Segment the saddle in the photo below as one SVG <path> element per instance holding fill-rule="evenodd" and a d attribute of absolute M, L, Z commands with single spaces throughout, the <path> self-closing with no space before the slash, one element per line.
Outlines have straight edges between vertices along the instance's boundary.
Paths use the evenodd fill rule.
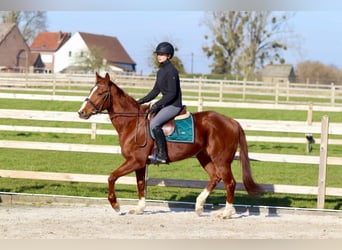
<path fill-rule="evenodd" d="M 163 124 L 162 129 L 163 131 L 165 136 L 170 136 L 175 130 L 176 125 L 175 124 L 175 120 L 181 120 L 189 117 L 190 116 L 190 112 L 188 112 L 185 105 L 184 105 L 178 115 L 171 119 L 165 123 Z M 156 114 L 154 112 L 149 118 L 149 120 L 152 120 L 154 118 Z"/>

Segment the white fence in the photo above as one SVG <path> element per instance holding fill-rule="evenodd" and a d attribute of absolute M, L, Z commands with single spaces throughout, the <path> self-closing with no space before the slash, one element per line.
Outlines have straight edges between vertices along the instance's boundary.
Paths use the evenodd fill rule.
<path fill-rule="evenodd" d="M 316 187 L 312 186 L 302 186 L 267 184 L 262 184 L 266 191 L 270 192 L 285 193 L 308 194 L 317 195 L 317 208 L 324 208 L 325 195 L 342 196 L 342 188 L 336 188 L 326 187 L 325 182 L 327 165 L 333 165 L 342 166 L 342 157 L 328 157 L 327 152 L 328 143 L 342 145 L 342 140 L 328 140 L 328 134 L 342 135 L 342 124 L 336 123 L 329 123 L 328 117 L 323 117 L 322 122 L 313 122 L 310 126 L 307 122 L 257 120 L 237 119 L 245 130 L 259 131 L 290 132 L 320 134 L 320 156 L 256 153 L 250 152 L 249 155 L 252 160 L 268 162 L 295 163 L 317 164 L 319 168 L 318 184 Z M 106 152 L 112 154 L 117 154 L 121 152 L 119 146 L 108 146 L 42 142 L 0 140 L 0 148 L 7 148 L 31 149 L 48 150 L 58 150 L 63 151 L 101 153 Z M 85 122 L 93 124 L 102 123 L 110 123 L 107 115 L 99 115 L 86 120 L 79 119 L 76 112 L 64 112 L 0 109 L 0 118 L 11 119 L 22 119 L 52 121 Z M 4 170 L 0 170 L 0 177 L 17 178 L 42 179 L 71 181 L 73 180 L 89 182 L 106 182 L 108 177 L 102 176 L 83 175 L 77 174 L 36 172 Z M 102 134 L 116 134 L 115 130 L 96 130 L 96 125 L 92 125 L 90 129 L 63 128 L 45 127 L 1 125 L 0 129 L 8 131 L 52 132 L 59 133 L 89 133 Z M 148 185 L 166 186 L 197 187 L 201 188 L 205 186 L 206 181 L 198 181 L 163 179 L 149 178 Z M 268 141 L 300 143 L 305 143 L 305 138 L 274 137 L 260 136 L 248 136 L 247 141 Z M 131 177 L 120 178 L 120 183 L 127 184 L 135 184 L 135 178 Z M 238 183 L 237 190 L 243 190 L 241 183 Z M 223 188 L 222 183 L 217 188 Z"/>
<path fill-rule="evenodd" d="M 211 80 L 203 78 L 196 78 L 186 79 L 182 78 L 182 84 L 184 103 L 189 106 L 196 106 L 200 112 L 204 107 L 223 107 L 292 110 L 308 110 L 308 122 L 252 120 L 237 119 L 245 130 L 275 132 L 304 133 L 302 137 L 247 136 L 247 141 L 290 143 L 300 143 L 307 144 L 304 134 L 320 134 L 322 138 L 315 138 L 316 143 L 320 143 L 320 156 L 300 155 L 270 154 L 249 152 L 249 156 L 253 160 L 268 162 L 316 164 L 319 168 L 318 186 L 301 186 L 270 184 L 263 184 L 264 189 L 269 192 L 317 195 L 317 208 L 324 208 L 324 195 L 342 196 L 342 188 L 325 187 L 326 171 L 326 165 L 333 165 L 342 166 L 342 158 L 327 156 L 327 145 L 342 145 L 342 140 L 328 138 L 328 135 L 342 135 L 342 124 L 329 122 L 327 117 L 323 117 L 322 122 L 311 122 L 312 111 L 319 111 L 342 112 L 342 87 L 333 85 L 281 84 L 274 85 L 260 82 L 217 80 Z M 0 74 L 0 98 L 40 100 L 72 101 L 81 102 L 89 92 L 89 88 L 94 85 L 95 75 L 23 74 Z M 9 119 L 26 119 L 30 120 L 82 122 L 91 123 L 90 128 L 70 128 L 26 126 L 0 125 L 0 130 L 7 131 L 48 132 L 55 133 L 90 134 L 93 139 L 98 135 L 116 135 L 116 130 L 97 129 L 96 123 L 110 123 L 107 115 L 97 115 L 88 120 L 79 119 L 76 112 L 62 112 L 0 109 L 0 118 Z M 0 148 L 14 148 L 99 153 L 119 154 L 122 150 L 117 146 L 90 145 L 76 144 L 0 140 Z M 0 170 L 0 177 L 74 181 L 96 182 L 107 183 L 107 176 L 79 174 L 34 172 L 24 171 Z M 138 97 L 149 90 L 154 83 L 154 77 L 138 76 L 112 75 L 111 79 L 131 95 Z M 147 185 L 203 188 L 207 181 L 196 181 L 149 178 Z M 118 182 L 124 184 L 135 184 L 135 177 L 121 177 Z M 243 190 L 243 185 L 239 182 L 236 189 Z M 224 189 L 223 185 L 220 183 L 217 188 Z M 70 96 L 63 96 L 66 92 Z"/>
<path fill-rule="evenodd" d="M 337 107 L 342 107 L 342 86 L 337 86 L 333 84 L 329 85 L 290 83 L 276 84 L 264 82 L 223 80 L 212 80 L 204 78 L 182 78 L 181 82 L 185 100 L 203 102 L 210 102 L 214 101 L 220 103 L 250 101 L 250 102 L 278 104 L 303 104 L 307 103 L 309 99 L 324 106 Z M 88 93 L 89 87 L 95 84 L 95 75 L 38 74 L 1 74 L 0 79 L 0 90 L 31 91 L 36 91 L 48 93 L 55 95 L 61 92 L 66 92 L 75 94 Z M 141 90 L 148 91 L 154 83 L 154 77 L 126 75 L 111 75 L 112 80 L 122 87 L 129 89 L 128 93 L 137 96 L 142 95 Z M 83 86 L 87 88 L 82 91 Z"/>

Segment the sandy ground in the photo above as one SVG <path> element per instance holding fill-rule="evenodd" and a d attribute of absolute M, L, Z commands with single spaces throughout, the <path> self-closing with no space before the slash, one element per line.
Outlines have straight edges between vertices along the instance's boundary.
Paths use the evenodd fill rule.
<path fill-rule="evenodd" d="M 177 208 L 155 205 L 147 207 L 143 215 L 132 215 L 128 212 L 134 205 L 122 205 L 120 214 L 113 211 L 109 205 L 103 204 L 61 204 L 29 205 L 25 204 L 17 205 L 0 203 L 0 239 L 342 239 L 342 213 L 303 213 L 299 212 L 281 213 L 260 213 L 254 214 L 247 211 L 235 213 L 231 219 L 224 220 L 217 217 L 218 210 L 205 210 L 202 216 L 195 215 L 193 209 Z"/>

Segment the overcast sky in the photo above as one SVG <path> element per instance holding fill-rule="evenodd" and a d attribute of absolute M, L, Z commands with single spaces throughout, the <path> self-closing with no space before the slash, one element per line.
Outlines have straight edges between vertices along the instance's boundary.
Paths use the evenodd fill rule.
<path fill-rule="evenodd" d="M 117 37 L 135 62 L 137 63 L 137 69 L 138 73 L 148 74 L 152 71 L 148 64 L 148 56 L 151 52 L 151 48 L 155 47 L 159 42 L 167 39 L 173 41 L 179 50 L 177 55 L 181 58 L 185 66 L 187 72 L 202 73 L 210 73 L 209 66 L 210 62 L 202 52 L 202 48 L 206 43 L 203 35 L 210 34 L 207 28 L 203 23 L 205 16 L 205 11 L 47 11 L 47 17 L 48 31 L 52 32 L 59 31 L 70 32 L 73 34 L 78 31 L 107 35 Z M 296 11 L 295 15 L 291 19 L 289 25 L 294 35 L 296 35 L 296 42 L 285 56 L 286 61 L 295 65 L 300 61 L 307 60 L 317 60 L 329 65 L 332 64 L 342 69 L 342 22 L 341 11 Z"/>

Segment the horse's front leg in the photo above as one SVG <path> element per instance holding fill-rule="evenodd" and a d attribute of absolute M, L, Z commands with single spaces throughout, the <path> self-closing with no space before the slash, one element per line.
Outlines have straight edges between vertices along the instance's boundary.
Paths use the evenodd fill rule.
<path fill-rule="evenodd" d="M 134 171 L 136 172 L 136 179 L 137 183 L 138 195 L 139 200 L 136 208 L 129 211 L 130 214 L 141 214 L 143 213 L 146 206 L 145 199 L 146 194 L 145 193 L 146 181 L 146 177 L 145 175 L 146 171 L 146 167 Z"/>
<path fill-rule="evenodd" d="M 145 186 L 145 174 L 146 168 L 142 162 L 137 160 L 137 159 L 132 157 L 128 159 L 108 177 L 108 200 L 112 207 L 116 212 L 120 212 L 120 205 L 116 198 L 115 189 L 115 183 L 119 177 L 124 176 L 136 170 L 137 186 L 138 186 L 139 198 L 138 208 L 135 211 L 135 213 L 140 213 L 144 210 L 145 206 L 145 196 L 144 192 Z"/>
<path fill-rule="evenodd" d="M 117 201 L 116 195 L 115 192 L 115 183 L 118 178 L 115 174 L 115 171 L 109 176 L 108 181 L 108 200 L 112 207 L 116 212 L 119 212 L 120 210 L 120 205 Z"/>

